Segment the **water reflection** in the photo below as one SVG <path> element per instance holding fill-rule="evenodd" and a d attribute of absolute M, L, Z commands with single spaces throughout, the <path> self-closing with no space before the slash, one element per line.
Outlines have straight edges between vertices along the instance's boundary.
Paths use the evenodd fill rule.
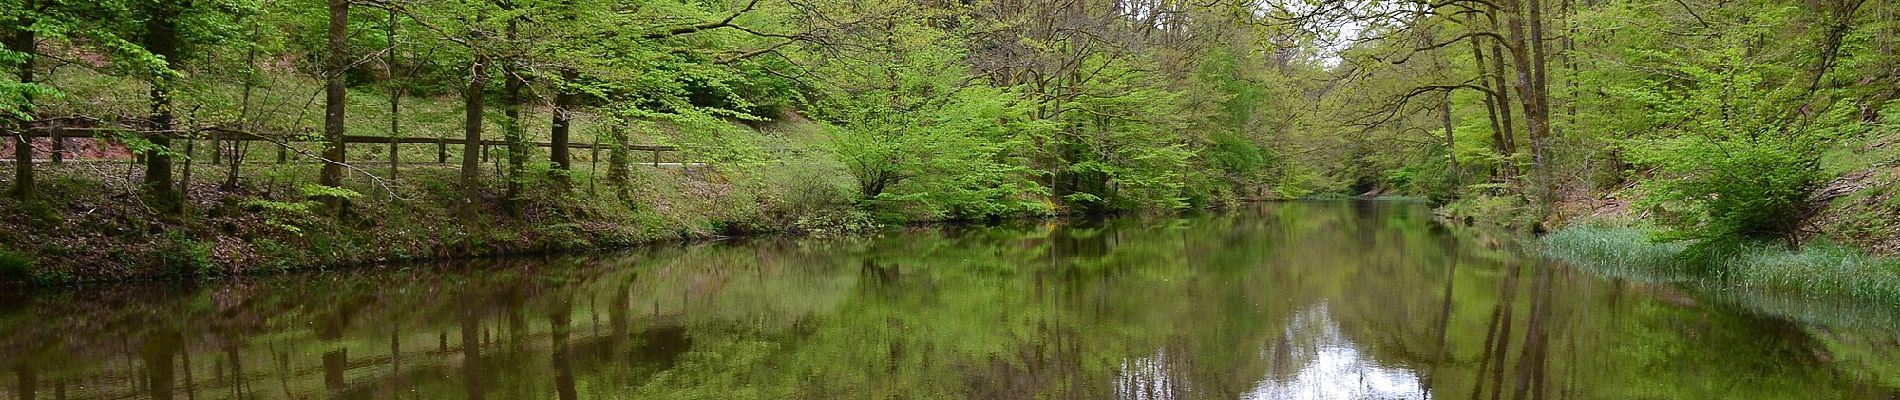
<path fill-rule="evenodd" d="M 195 285 L 129 285 L 0 294 L 0 368 L 10 372 L 0 398 L 284 399 L 885 398 L 1121 398 L 1128 399 L 1429 398 L 1890 398 L 1900 394 L 1900 335 L 1885 322 L 1855 317 L 1894 315 L 1873 306 L 1772 301 L 1602 278 L 1519 255 L 1506 238 L 1439 227 L 1419 205 L 1396 203 L 1287 203 L 1227 214 L 914 230 L 872 239 L 805 241 L 772 239 L 656 248 L 606 256 L 501 260 L 321 275 L 242 279 Z"/>
<path fill-rule="evenodd" d="M 1289 376 L 1268 376 L 1242 398 L 1249 399 L 1397 399 L 1429 397 L 1423 378 L 1411 370 L 1381 366 L 1377 361 L 1369 358 L 1348 340 L 1322 304 L 1294 317 L 1285 334 L 1291 337 L 1301 337 L 1299 342 L 1283 341 L 1275 345 L 1303 349 L 1310 352 L 1309 359 L 1300 360 L 1297 371 Z"/>

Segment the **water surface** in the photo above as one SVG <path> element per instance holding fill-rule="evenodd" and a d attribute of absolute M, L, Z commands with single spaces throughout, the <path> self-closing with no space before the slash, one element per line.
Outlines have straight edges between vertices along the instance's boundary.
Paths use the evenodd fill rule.
<path fill-rule="evenodd" d="M 1274 203 L 1220 214 L 908 230 L 868 239 L 763 239 L 657 247 L 609 255 L 500 260 L 166 285 L 97 286 L 0 294 L 0 399 L 381 399 L 404 398 L 541 399 L 1123 398 L 1128 399 L 1624 399 L 1633 398 L 1900 399 L 1900 330 L 1884 308 L 1683 288 L 1606 278 L 1523 254 L 1508 237 L 1435 224 L 1424 205 L 1405 203 Z"/>

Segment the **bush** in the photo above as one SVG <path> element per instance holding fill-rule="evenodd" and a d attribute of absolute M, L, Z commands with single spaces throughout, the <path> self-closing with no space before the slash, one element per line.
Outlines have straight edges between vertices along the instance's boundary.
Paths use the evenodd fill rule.
<path fill-rule="evenodd" d="M 1747 242 L 1777 240 L 1796 246 L 1799 225 L 1808 212 L 1807 200 L 1822 177 L 1816 147 L 1811 141 L 1770 135 L 1726 140 L 1697 137 L 1687 137 L 1655 142 L 1651 149 L 1637 153 L 1644 164 L 1655 166 L 1675 177 L 1649 180 L 1642 186 L 1648 194 L 1638 206 L 1663 210 L 1664 221 L 1672 227 L 1665 237 L 1672 239 L 1701 239 L 1693 253 L 1710 252 L 1719 247 L 1734 247 Z"/>
<path fill-rule="evenodd" d="M 0 249 L 0 282 L 17 282 L 31 280 L 34 261 L 32 257 L 26 254 Z"/>
<path fill-rule="evenodd" d="M 159 266 L 173 276 L 182 277 L 202 276 L 212 272 L 213 264 L 210 255 L 211 247 L 209 243 L 198 241 L 190 238 L 178 231 L 173 231 L 161 241 L 156 249 Z"/>

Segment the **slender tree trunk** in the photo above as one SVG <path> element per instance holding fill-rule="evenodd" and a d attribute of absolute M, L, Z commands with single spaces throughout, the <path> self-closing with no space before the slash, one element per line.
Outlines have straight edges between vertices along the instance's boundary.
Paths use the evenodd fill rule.
<path fill-rule="evenodd" d="M 344 76 L 349 62 L 347 52 L 349 0 L 328 0 L 327 65 L 325 72 L 325 136 L 326 146 L 323 152 L 324 163 L 320 173 L 319 184 L 340 189 L 346 152 L 344 138 L 347 93 L 344 86 Z M 323 200 L 329 212 L 340 215 L 343 209 L 345 198 L 336 196 L 324 196 Z"/>
<path fill-rule="evenodd" d="M 1528 138 L 1530 139 L 1533 168 L 1538 176 L 1536 187 L 1529 189 L 1534 197 L 1537 219 L 1541 221 L 1549 210 L 1553 192 L 1547 167 L 1549 163 L 1546 133 L 1549 126 L 1548 114 L 1543 101 L 1544 92 L 1541 81 L 1543 74 L 1540 70 L 1543 65 L 1542 54 L 1541 11 L 1536 10 L 1542 5 L 1538 0 L 1530 0 L 1528 8 L 1521 0 L 1506 0 L 1508 14 L 1507 25 L 1512 43 L 1511 49 L 1520 104 L 1524 111 Z M 1531 31 L 1526 33 L 1527 21 Z"/>
<path fill-rule="evenodd" d="M 177 19 L 184 5 L 161 1 L 151 12 L 145 23 L 144 43 L 147 51 L 168 61 L 169 71 L 153 78 L 149 93 L 150 105 L 149 133 L 147 137 L 154 147 L 146 151 L 145 158 L 146 169 L 142 184 L 148 204 L 160 214 L 174 216 L 182 214 L 184 208 L 182 196 L 176 191 L 173 175 L 173 164 L 169 148 L 174 127 L 170 90 L 173 71 L 179 70 L 178 33 Z"/>
<path fill-rule="evenodd" d="M 1448 169 L 1451 174 L 1454 185 L 1460 185 L 1462 180 L 1462 174 L 1456 152 L 1457 151 L 1452 116 L 1452 105 L 1448 97 L 1440 108 L 1440 116 L 1443 127 L 1448 159 Z"/>
<path fill-rule="evenodd" d="M 6 122 L 8 129 L 14 130 L 15 146 L 15 182 L 10 194 L 22 201 L 32 201 L 36 197 L 34 168 L 30 121 L 34 112 L 34 100 L 30 91 L 24 93 L 19 112 L 25 116 L 10 116 Z M 32 14 L 37 12 L 36 0 L 25 0 L 22 5 L 26 16 L 15 21 L 15 26 L 7 39 L 6 46 L 8 50 L 23 54 L 23 58 L 17 68 L 18 84 L 35 84 L 34 72 L 36 57 L 36 33 L 28 28 L 34 24 Z"/>
<path fill-rule="evenodd" d="M 550 160 L 552 164 L 551 176 L 558 186 L 564 190 L 569 186 L 571 169 L 570 133 L 571 113 L 576 105 L 578 96 L 570 89 L 562 86 L 571 84 L 579 78 L 577 72 L 564 67 L 561 71 L 561 81 L 555 85 L 554 109 L 552 113 L 552 127 L 550 131 Z"/>
<path fill-rule="evenodd" d="M 1506 160 L 1504 164 L 1506 175 L 1514 180 L 1520 173 L 1515 161 L 1517 149 L 1515 140 L 1516 136 L 1515 132 L 1516 124 L 1514 120 L 1509 92 L 1506 88 L 1510 87 L 1506 82 L 1506 68 L 1504 47 L 1501 40 L 1494 39 L 1491 47 L 1493 90 L 1497 104 L 1502 130 L 1503 154 Z M 1488 8 L 1487 19 L 1494 33 L 1500 26 L 1497 14 L 1504 11 L 1496 8 Z"/>
<path fill-rule="evenodd" d="M 630 172 L 630 157 L 628 151 L 629 143 L 628 134 L 620 121 L 616 121 L 608 130 L 613 147 L 609 150 L 609 167 L 607 178 L 610 184 L 616 188 L 625 188 Z"/>
<path fill-rule="evenodd" d="M 388 12 L 388 19 L 386 29 L 386 38 L 389 47 L 385 59 L 385 69 L 389 76 L 389 109 L 390 113 L 389 126 L 390 145 L 389 149 L 390 169 L 389 177 L 393 180 L 397 178 L 399 167 L 399 153 L 398 138 L 400 134 L 400 104 L 402 92 L 401 81 L 398 77 L 397 70 L 397 51 L 396 47 L 398 15 L 393 9 Z"/>
<path fill-rule="evenodd" d="M 1498 179 L 1502 178 L 1501 174 L 1508 170 L 1510 152 L 1506 144 L 1506 137 L 1505 128 L 1509 125 L 1501 122 L 1501 118 L 1509 118 L 1500 114 L 1501 111 L 1508 113 L 1508 110 L 1499 110 L 1498 92 L 1503 89 L 1492 84 L 1492 78 L 1479 37 L 1474 35 L 1469 40 L 1474 58 L 1474 65 L 1478 78 L 1478 86 L 1487 89 L 1482 97 L 1486 109 L 1491 130 L 1491 139 L 1493 151 L 1501 158 L 1506 160 L 1503 165 L 1493 166 L 1491 170 L 1492 179 Z M 1469 27 L 1476 27 L 1475 22 L 1467 13 L 1465 25 Z"/>
<path fill-rule="evenodd" d="M 1531 123 L 1530 136 L 1533 148 L 1533 162 L 1538 174 L 1537 193 L 1539 220 L 1546 216 L 1554 205 L 1556 181 L 1552 148 L 1553 142 L 1546 63 L 1549 58 L 1545 38 L 1543 0 L 1528 0 L 1527 15 L 1531 81 L 1528 93 L 1527 121 Z"/>
<path fill-rule="evenodd" d="M 229 191 L 236 188 L 241 164 L 248 148 L 248 141 L 230 140 L 229 144 L 231 152 L 224 182 L 220 185 L 221 189 Z M 246 75 L 241 97 L 238 121 L 240 127 L 248 126 L 248 118 L 251 102 L 251 98 L 254 87 L 252 80 L 254 76 Z M 255 68 L 255 62 L 256 46 L 251 46 L 251 49 L 247 51 L 245 60 L 247 68 Z"/>
<path fill-rule="evenodd" d="M 471 64 L 471 78 L 465 94 L 464 142 L 461 163 L 461 182 L 464 188 L 466 197 L 471 201 L 477 200 L 479 193 L 480 164 L 482 147 L 481 140 L 483 125 L 488 63 L 489 59 L 482 48 L 471 48 L 474 54 Z M 475 20 L 479 22 L 485 19 L 485 12 L 478 12 Z M 473 33 L 474 40 L 480 40 L 480 34 L 478 30 Z"/>
<path fill-rule="evenodd" d="M 520 60 L 510 60 L 503 67 L 505 81 L 503 94 L 504 126 L 504 134 L 508 149 L 505 189 L 503 201 L 504 209 L 511 215 L 519 214 L 524 188 L 527 148 L 521 121 L 522 93 L 526 85 L 525 79 L 517 66 Z M 518 26 L 521 18 L 509 19 L 506 33 L 508 42 L 512 43 L 518 39 Z"/>
<path fill-rule="evenodd" d="M 187 199 L 190 195 L 190 182 L 192 181 L 193 169 L 195 158 L 195 138 L 186 137 L 185 141 L 184 150 L 184 162 L 182 168 L 181 176 L 178 183 L 178 192 Z M 187 125 L 196 125 L 188 123 Z"/>

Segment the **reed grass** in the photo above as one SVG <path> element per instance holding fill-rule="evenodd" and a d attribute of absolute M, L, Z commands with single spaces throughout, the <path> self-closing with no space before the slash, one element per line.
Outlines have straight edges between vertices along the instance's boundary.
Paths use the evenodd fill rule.
<path fill-rule="evenodd" d="M 1662 242 L 1637 229 L 1617 227 L 1585 226 L 1566 229 L 1542 238 L 1543 248 L 1547 255 L 1601 275 L 1653 283 L 1687 282 L 1717 288 L 1741 289 L 1810 298 L 1846 298 L 1900 306 L 1900 260 L 1871 256 L 1854 249 L 1827 243 L 1818 243 L 1795 250 L 1773 245 L 1753 244 L 1713 249 L 1692 259 L 1682 253 L 1693 244 L 1685 241 Z"/>

